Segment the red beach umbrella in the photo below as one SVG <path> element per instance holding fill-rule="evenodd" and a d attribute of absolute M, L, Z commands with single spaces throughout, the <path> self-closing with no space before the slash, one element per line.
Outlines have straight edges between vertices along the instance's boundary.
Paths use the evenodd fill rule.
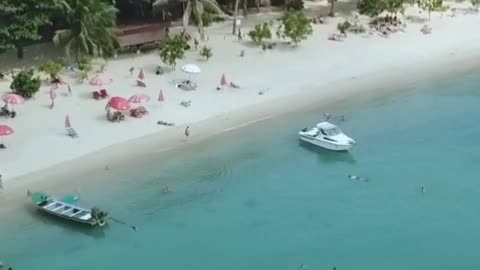
<path fill-rule="evenodd" d="M 113 97 L 109 100 L 108 104 L 110 107 L 116 110 L 122 111 L 129 110 L 130 108 L 130 104 L 128 100 L 124 98 L 120 97 Z"/>
<path fill-rule="evenodd" d="M 140 69 L 139 76 L 138 74 L 138 79 L 142 81 L 143 79 L 144 81 L 144 74 L 143 69 Z"/>
<path fill-rule="evenodd" d="M 6 136 L 10 135 L 14 133 L 14 130 L 10 127 L 6 125 L 0 125 L 0 130 L 1 144 L 3 147 L 3 137 Z"/>
<path fill-rule="evenodd" d="M 66 115 L 65 120 L 65 128 L 71 128 L 71 125 L 70 120 L 68 115 Z"/>
<path fill-rule="evenodd" d="M 21 104 L 25 103 L 25 102 L 24 98 L 19 95 L 11 93 L 9 94 L 5 94 L 7 95 L 2 96 L 2 99 L 5 103 L 13 105 L 12 106 L 12 111 L 14 105 Z"/>
<path fill-rule="evenodd" d="M 163 91 L 161 90 L 159 91 L 158 100 L 159 102 L 163 102 L 165 99 L 164 98 Z"/>

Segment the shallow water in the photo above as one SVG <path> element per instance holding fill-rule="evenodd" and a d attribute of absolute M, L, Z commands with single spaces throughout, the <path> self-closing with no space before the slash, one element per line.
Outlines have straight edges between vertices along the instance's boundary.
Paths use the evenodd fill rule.
<path fill-rule="evenodd" d="M 480 113 L 479 76 L 468 75 L 459 78 L 419 84 L 387 96 L 368 97 L 361 101 L 342 103 L 328 111 L 345 115 L 346 121 L 341 123 L 341 128 L 359 143 L 350 153 L 334 153 L 316 149 L 299 143 L 295 132 L 304 126 L 317 122 L 325 109 L 296 113 L 263 122 L 213 138 L 202 144 L 189 146 L 188 151 L 177 151 L 168 157 L 155 157 L 139 167 L 112 170 L 111 179 L 82 187 L 65 187 L 65 192 L 78 192 L 86 205 L 99 204 L 114 216 L 138 226 L 137 233 L 128 227 L 113 223 L 104 230 L 90 230 L 46 217 L 26 206 L 24 213 L 0 220 L 0 259 L 19 269 L 71 270 L 76 269 L 273 269 L 296 269 L 303 263 L 307 269 L 397 269 L 479 269 L 478 247 L 480 218 L 477 209 L 480 202 L 480 189 L 477 166 L 480 162 L 478 117 Z M 348 173 L 368 177 L 368 182 L 349 180 Z M 173 190 L 170 194 L 162 194 L 165 184 Z M 425 194 L 420 191 L 422 184 L 426 189 Z"/>

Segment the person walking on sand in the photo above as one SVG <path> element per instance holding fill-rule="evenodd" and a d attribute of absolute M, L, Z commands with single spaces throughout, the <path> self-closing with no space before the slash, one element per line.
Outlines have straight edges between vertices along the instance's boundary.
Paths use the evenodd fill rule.
<path fill-rule="evenodd" d="M 187 142 L 189 141 L 190 131 L 189 127 L 188 125 L 185 129 L 184 133 L 186 138 Z"/>
<path fill-rule="evenodd" d="M 70 96 L 74 95 L 72 93 L 71 85 L 69 84 L 67 84 L 68 91 Z"/>
<path fill-rule="evenodd" d="M 4 189 L 3 188 L 2 176 L 0 173 L 0 189 Z"/>

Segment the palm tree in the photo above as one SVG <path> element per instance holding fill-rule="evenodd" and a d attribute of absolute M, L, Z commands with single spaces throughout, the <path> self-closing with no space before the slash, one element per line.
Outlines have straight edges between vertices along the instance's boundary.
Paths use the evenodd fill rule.
<path fill-rule="evenodd" d="M 64 47 L 66 56 L 70 59 L 72 50 L 75 55 L 75 59 L 78 64 L 82 55 L 93 56 L 111 56 L 119 46 L 116 36 L 116 16 L 117 10 L 110 2 L 95 0 L 62 0 L 61 2 L 66 22 L 67 22 L 67 29 L 57 30 L 53 39 L 54 44 L 59 45 Z"/>
<path fill-rule="evenodd" d="M 337 0 L 328 0 L 328 1 L 330 4 L 330 10 L 328 15 L 331 17 L 334 17 L 335 13 L 334 11 L 334 7 L 335 3 Z"/>
<path fill-rule="evenodd" d="M 189 23 L 192 13 L 197 18 L 198 24 L 197 26 L 202 39 L 204 38 L 204 32 L 203 25 L 202 16 L 205 10 L 209 11 L 223 17 L 228 17 L 223 11 L 220 6 L 216 0 L 180 0 L 184 2 L 186 1 L 186 5 L 183 13 L 183 17 L 182 21 L 185 28 Z M 169 0 L 156 0 L 153 4 L 153 8 L 159 8 L 162 6 L 167 4 Z"/>

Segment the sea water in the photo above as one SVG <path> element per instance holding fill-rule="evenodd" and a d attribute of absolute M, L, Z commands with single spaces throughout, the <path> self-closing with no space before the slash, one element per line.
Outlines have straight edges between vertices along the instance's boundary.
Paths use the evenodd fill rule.
<path fill-rule="evenodd" d="M 465 76 L 433 82 L 424 82 L 388 95 L 374 95 L 361 101 L 349 100 L 334 106 L 286 115 L 214 137 L 203 143 L 189 146 L 160 157 L 151 157 L 148 162 L 126 168 L 112 169 L 108 180 L 83 186 L 80 190 L 66 185 L 65 192 L 78 191 L 84 204 L 97 205 L 109 210 L 111 215 L 137 227 L 135 232 L 131 227 L 111 222 L 108 228 L 98 230 L 80 227 L 41 214 L 26 205 L 16 217 L 0 217 L 0 259 L 17 269 L 75 270 L 80 269 L 163 269 L 176 270 L 195 269 L 264 270 L 303 269 L 437 269 L 480 269 L 478 245 L 480 238 L 480 181 L 478 170 L 480 163 L 480 127 L 478 118 L 480 114 L 479 75 Z M 345 118 L 339 126 L 358 143 L 350 153 L 329 152 L 299 143 L 296 133 L 302 127 L 317 123 L 325 110 Z M 365 177 L 369 181 L 358 181 L 348 178 L 349 173 Z M 172 191 L 167 194 L 161 192 L 166 184 Z"/>

